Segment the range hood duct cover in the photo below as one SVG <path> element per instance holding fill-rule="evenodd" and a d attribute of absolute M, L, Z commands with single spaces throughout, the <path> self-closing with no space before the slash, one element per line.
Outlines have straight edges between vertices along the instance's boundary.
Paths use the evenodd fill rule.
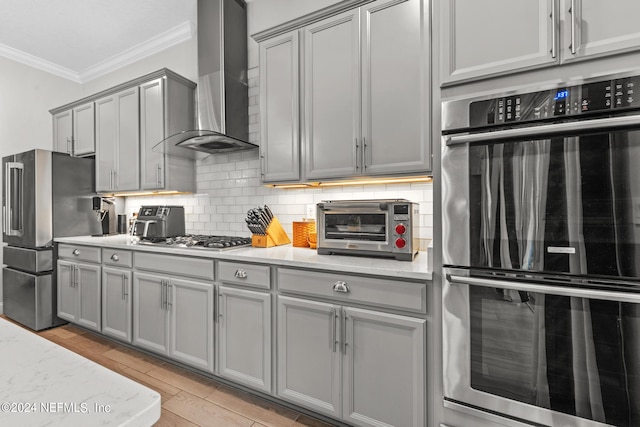
<path fill-rule="evenodd" d="M 248 86 L 247 71 L 248 65 L 246 4 L 244 0 L 197 0 L 197 11 L 198 75 L 197 96 L 197 129 L 184 131 L 167 138 L 159 144 L 163 150 L 179 153 L 174 147 L 200 151 L 209 154 L 220 154 L 257 148 L 257 145 L 248 142 Z"/>

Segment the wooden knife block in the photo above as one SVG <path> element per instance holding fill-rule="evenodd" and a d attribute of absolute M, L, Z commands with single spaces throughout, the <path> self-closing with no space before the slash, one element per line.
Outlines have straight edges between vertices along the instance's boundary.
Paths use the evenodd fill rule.
<path fill-rule="evenodd" d="M 267 226 L 266 235 L 252 235 L 252 247 L 270 247 L 288 244 L 291 242 L 287 234 L 276 217 L 274 217 L 268 227 Z"/>

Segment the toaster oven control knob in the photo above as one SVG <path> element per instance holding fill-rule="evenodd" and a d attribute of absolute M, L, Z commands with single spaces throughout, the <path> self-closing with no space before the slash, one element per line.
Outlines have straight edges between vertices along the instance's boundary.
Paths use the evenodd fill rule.
<path fill-rule="evenodd" d="M 395 230 L 398 235 L 403 235 L 405 234 L 407 230 L 405 225 L 401 223 L 402 224 L 398 224 L 395 226 Z"/>
<path fill-rule="evenodd" d="M 400 249 L 404 248 L 406 245 L 406 241 L 404 238 L 400 237 L 401 238 L 397 238 L 395 242 L 395 246 Z"/>

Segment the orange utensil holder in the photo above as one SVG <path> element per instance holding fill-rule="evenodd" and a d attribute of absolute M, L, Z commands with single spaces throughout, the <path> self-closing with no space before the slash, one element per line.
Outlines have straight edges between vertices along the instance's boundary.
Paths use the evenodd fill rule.
<path fill-rule="evenodd" d="M 293 247 L 310 247 L 309 238 L 310 233 L 316 233 L 316 225 L 315 221 L 303 221 L 301 222 L 293 222 Z"/>

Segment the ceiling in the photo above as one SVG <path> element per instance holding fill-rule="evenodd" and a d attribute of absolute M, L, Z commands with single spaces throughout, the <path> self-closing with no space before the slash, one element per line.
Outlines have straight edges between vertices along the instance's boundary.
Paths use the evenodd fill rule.
<path fill-rule="evenodd" d="M 153 54 L 192 37 L 196 28 L 196 0 L 0 0 L 0 55 L 77 82 L 82 83 L 112 71 L 146 56 Z"/>

